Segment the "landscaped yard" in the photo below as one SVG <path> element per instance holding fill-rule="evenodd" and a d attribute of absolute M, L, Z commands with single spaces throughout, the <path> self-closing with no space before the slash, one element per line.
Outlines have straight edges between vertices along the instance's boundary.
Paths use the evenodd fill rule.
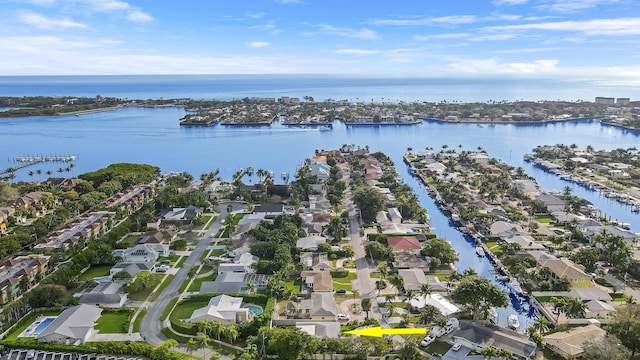
<path fill-rule="evenodd" d="M 431 345 L 427 346 L 425 351 L 429 353 L 435 353 L 443 355 L 447 352 L 448 352 L 452 345 L 448 343 L 442 341 L 436 340 Z"/>
<path fill-rule="evenodd" d="M 210 276 L 204 276 L 206 277 L 199 278 L 195 278 L 191 284 L 188 289 L 189 292 L 195 292 L 200 291 L 201 284 L 205 281 L 213 281 L 212 277 Z"/>
<path fill-rule="evenodd" d="M 151 286 L 136 292 L 132 292 L 128 294 L 128 298 L 131 300 L 138 301 L 144 301 L 151 293 L 155 287 L 156 286 Z M 162 281 L 162 278 L 166 275 L 156 274 L 155 274 L 150 275 L 159 278 L 159 281 Z"/>
<path fill-rule="evenodd" d="M 492 251 L 494 253 L 501 253 L 502 251 L 502 249 L 500 245 L 495 241 L 490 241 L 485 243 L 488 249 Z"/>
<path fill-rule="evenodd" d="M 293 293 L 296 294 L 300 293 L 301 287 L 301 277 L 299 276 L 290 276 L 288 280 L 285 283 L 286 287 Z"/>
<path fill-rule="evenodd" d="M 553 219 L 551 216 L 545 215 L 535 215 L 536 219 L 541 223 L 549 223 L 553 221 Z"/>
<path fill-rule="evenodd" d="M 80 281 L 85 281 L 93 279 L 93 278 L 107 276 L 109 275 L 109 270 L 111 269 L 112 265 L 97 265 L 95 266 L 91 266 L 88 270 L 81 274 L 80 275 L 78 279 Z"/>
<path fill-rule="evenodd" d="M 201 300 L 199 301 L 186 301 L 177 305 L 174 309 L 170 316 L 173 319 L 178 320 L 185 319 L 189 319 L 193 313 L 193 311 L 197 309 L 202 308 L 208 305 L 208 300 Z"/>
<path fill-rule="evenodd" d="M 127 333 L 134 310 L 130 309 L 128 310 L 121 310 L 114 312 L 103 310 L 101 317 L 98 320 L 94 328 L 101 333 Z"/>
<path fill-rule="evenodd" d="M 334 290 L 343 289 L 348 291 L 352 291 L 352 285 L 351 281 L 357 278 L 357 273 L 353 272 L 343 271 L 331 271 L 331 275 L 333 279 L 333 286 Z"/>

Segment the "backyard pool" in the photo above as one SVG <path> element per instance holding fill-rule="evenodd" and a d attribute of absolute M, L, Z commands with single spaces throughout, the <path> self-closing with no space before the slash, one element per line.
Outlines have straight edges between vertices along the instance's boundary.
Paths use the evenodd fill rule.
<path fill-rule="evenodd" d="M 106 282 L 111 280 L 110 276 L 101 276 L 103 277 L 99 277 L 93 278 L 94 283 L 95 282 L 100 283 Z"/>
<path fill-rule="evenodd" d="M 263 313 L 263 309 L 259 306 L 255 305 L 248 304 L 250 305 L 246 305 L 243 307 L 248 309 L 256 315 L 262 314 Z"/>
<path fill-rule="evenodd" d="M 112 252 L 112 256 L 115 257 L 123 257 L 124 251 L 125 250 L 116 250 Z"/>
<path fill-rule="evenodd" d="M 49 326 L 51 322 L 52 322 L 58 317 L 40 317 L 35 321 L 20 334 L 19 337 L 36 337 Z"/>

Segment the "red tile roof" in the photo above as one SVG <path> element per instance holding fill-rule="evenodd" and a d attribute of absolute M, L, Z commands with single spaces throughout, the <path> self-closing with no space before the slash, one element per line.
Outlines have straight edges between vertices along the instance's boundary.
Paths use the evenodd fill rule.
<path fill-rule="evenodd" d="M 421 245 L 418 240 L 415 236 L 396 236 L 394 237 L 388 237 L 387 240 L 389 246 L 394 248 L 394 250 L 421 250 Z"/>

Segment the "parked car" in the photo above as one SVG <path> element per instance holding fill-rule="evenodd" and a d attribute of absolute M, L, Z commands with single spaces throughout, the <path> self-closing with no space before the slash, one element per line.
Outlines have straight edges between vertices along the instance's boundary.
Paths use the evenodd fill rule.
<path fill-rule="evenodd" d="M 337 290 L 336 289 L 336 294 L 346 294 L 346 289 L 342 288 Z"/>
<path fill-rule="evenodd" d="M 424 347 L 428 346 L 434 342 L 436 338 L 433 334 L 427 336 L 421 341 L 420 345 Z"/>
<path fill-rule="evenodd" d="M 454 351 L 456 351 L 460 350 L 460 349 L 462 345 L 459 343 L 455 343 L 452 347 L 451 349 Z"/>
<path fill-rule="evenodd" d="M 350 320 L 350 315 L 341 313 L 339 315 L 338 313 L 336 317 L 337 319 L 338 320 L 348 320 L 346 321 Z"/>
<path fill-rule="evenodd" d="M 26 359 L 33 359 L 35 356 L 35 350 L 31 349 L 29 349 L 26 354 Z"/>

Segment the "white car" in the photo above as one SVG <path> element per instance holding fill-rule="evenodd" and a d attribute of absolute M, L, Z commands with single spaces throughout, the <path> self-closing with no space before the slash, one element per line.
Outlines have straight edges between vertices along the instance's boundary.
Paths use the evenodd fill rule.
<path fill-rule="evenodd" d="M 421 341 L 420 345 L 424 347 L 428 346 L 434 342 L 436 338 L 434 335 L 428 335 Z"/>
<path fill-rule="evenodd" d="M 339 313 L 341 314 L 337 314 L 336 318 L 338 319 L 336 320 L 348 320 L 350 319 L 350 315 L 346 314 L 345 314 Z"/>
<path fill-rule="evenodd" d="M 451 349 L 454 351 L 456 351 L 460 350 L 460 349 L 462 345 L 459 343 L 455 343 L 452 347 Z"/>

